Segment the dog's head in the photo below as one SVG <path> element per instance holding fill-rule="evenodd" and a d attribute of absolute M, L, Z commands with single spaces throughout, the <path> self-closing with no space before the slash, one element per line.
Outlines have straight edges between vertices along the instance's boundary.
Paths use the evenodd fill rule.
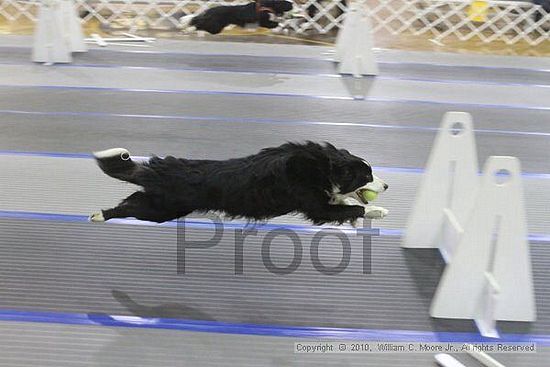
<path fill-rule="evenodd" d="M 264 7 L 272 9 L 275 14 L 281 16 L 279 15 L 283 15 L 286 12 L 293 10 L 293 3 L 288 1 L 280 0 L 265 0 L 260 2 L 261 6 Z"/>
<path fill-rule="evenodd" d="M 337 149 L 330 145 L 325 145 L 325 151 L 330 162 L 330 169 L 328 177 L 332 185 L 333 192 L 340 193 L 346 193 L 354 191 L 372 181 L 373 181 L 373 175 L 371 166 L 367 162 L 360 158 L 351 154 L 350 152 L 344 149 Z"/>
<path fill-rule="evenodd" d="M 364 188 L 380 193 L 384 192 L 389 187 L 384 181 L 374 175 L 370 164 L 363 159 L 352 154 L 348 151 L 344 149 L 338 149 L 328 143 L 322 145 L 310 142 L 303 145 L 293 145 L 301 149 L 296 149 L 293 155 L 288 162 L 288 168 L 290 172 L 294 177 L 298 177 L 302 183 L 317 186 L 322 186 L 329 196 L 354 194 L 358 190 Z"/>

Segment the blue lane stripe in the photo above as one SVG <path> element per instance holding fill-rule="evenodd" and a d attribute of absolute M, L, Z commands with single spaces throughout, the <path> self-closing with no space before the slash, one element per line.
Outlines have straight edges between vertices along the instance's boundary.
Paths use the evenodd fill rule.
<path fill-rule="evenodd" d="M 268 69 L 253 71 L 245 69 L 220 69 L 200 67 L 168 67 L 146 66 L 115 65 L 113 64 L 95 64 L 78 63 L 74 64 L 56 64 L 48 67 L 61 68 L 95 68 L 141 70 L 155 70 L 178 71 L 188 72 L 211 73 L 234 73 L 252 75 L 260 75 L 264 74 L 271 75 L 293 75 L 312 76 L 336 78 L 343 78 L 343 75 L 332 73 L 303 72 L 296 71 L 296 72 L 281 70 L 270 70 Z M 20 66 L 29 64 L 5 62 L 0 62 L 0 65 Z M 525 84 L 529 86 L 533 86 L 533 84 Z"/>
<path fill-rule="evenodd" d="M 15 156 L 28 156 L 35 157 L 58 158 L 81 159 L 93 159 L 92 154 L 82 153 L 71 153 L 49 152 L 28 152 L 22 151 L 0 150 L 0 156 L 4 155 Z M 373 166 L 373 169 L 380 172 L 392 173 L 415 174 L 420 174 L 424 173 L 424 169 L 418 168 L 396 167 L 389 167 Z M 522 178 L 533 179 L 550 179 L 550 173 L 522 173 Z M 132 155 L 132 159 L 143 160 L 148 159 L 148 157 L 142 156 L 136 156 Z"/>
<path fill-rule="evenodd" d="M 337 231 L 352 235 L 365 235 L 387 237 L 402 237 L 404 233 L 403 229 L 360 228 L 344 227 L 338 227 L 288 224 L 280 223 L 253 223 L 231 222 L 223 222 L 224 229 L 238 230 L 254 228 L 266 232 L 282 228 L 305 233 L 316 233 L 322 230 L 331 231 Z M 76 215 L 52 213 L 45 213 L 18 211 L 0 210 L 0 218 L 27 220 L 54 221 L 58 221 L 80 223 L 88 222 L 88 217 L 84 215 Z M 178 221 L 172 221 L 160 223 L 149 222 L 133 219 L 114 219 L 105 224 L 112 225 L 123 224 L 141 226 L 152 226 L 174 228 L 178 227 Z M 185 226 L 189 228 L 204 229 L 216 229 L 215 224 L 211 221 L 204 221 L 189 219 L 185 219 Z M 540 234 L 528 234 L 528 241 L 533 244 L 539 244 L 550 243 L 550 235 Z"/>
<path fill-rule="evenodd" d="M 260 223 L 232 222 L 223 222 L 224 229 L 247 229 L 252 228 L 265 231 L 270 231 L 283 228 L 299 232 L 315 233 L 321 230 L 336 230 L 348 234 L 356 234 L 378 236 L 380 235 L 380 229 L 375 228 L 325 227 L 309 225 L 304 226 L 292 224 Z M 78 223 L 88 222 L 88 217 L 84 215 L 76 215 L 52 213 L 44 213 L 20 211 L 0 210 L 0 218 L 28 220 L 53 221 L 58 221 Z M 175 228 L 178 226 L 178 221 L 172 221 L 161 223 L 150 222 L 133 219 L 113 219 L 106 224 L 123 224 L 141 226 L 153 226 Z M 204 229 L 215 229 L 215 224 L 211 221 L 204 221 L 189 219 L 185 219 L 185 227 Z"/>
<path fill-rule="evenodd" d="M 174 90 L 152 89 L 127 88 L 81 86 L 40 85 L 18 85 L 0 84 L 0 88 L 21 88 L 30 89 L 34 88 L 60 90 L 82 90 L 99 91 L 122 92 L 149 93 L 178 94 L 215 95 L 230 95 L 243 96 L 266 97 L 288 97 L 329 100 L 343 100 L 352 101 L 392 103 L 428 105 L 447 105 L 482 108 L 505 109 L 515 109 L 545 111 L 550 111 L 550 107 L 546 106 L 532 106 L 522 105 L 500 104 L 473 103 L 450 101 L 441 102 L 439 101 L 402 99 L 379 98 L 360 96 L 330 96 L 306 94 L 275 93 L 261 92 L 210 91 L 200 90 Z"/>
<path fill-rule="evenodd" d="M 473 80 L 453 79 L 432 79 L 426 78 L 404 77 L 399 77 L 385 76 L 376 76 L 376 79 L 387 80 L 409 81 L 429 83 L 448 84 L 480 85 L 500 86 L 509 87 L 525 87 L 546 88 L 550 88 L 550 85 L 540 84 L 536 84 L 513 82 L 508 82 L 486 81 L 488 80 L 480 81 Z"/>
<path fill-rule="evenodd" d="M 291 97 L 315 99 L 346 100 L 357 100 L 362 98 L 358 98 L 347 96 L 329 96 L 302 94 L 280 93 L 258 92 L 247 92 L 225 91 L 186 90 L 181 89 L 177 90 L 155 89 L 127 88 L 102 87 L 86 86 L 72 86 L 50 85 L 12 85 L 0 84 L 0 88 L 34 88 L 60 90 L 82 90 L 99 91 L 122 92 L 149 93 L 176 94 L 216 95 L 256 96 L 261 97 Z"/>
<path fill-rule="evenodd" d="M 157 329 L 228 334 L 283 337 L 346 340 L 410 342 L 488 342 L 517 343 L 524 342 L 535 343 L 539 346 L 550 346 L 550 335 L 538 334 L 502 334 L 499 339 L 487 338 L 473 332 L 443 332 L 404 330 L 363 329 L 319 327 L 303 327 L 268 325 L 232 323 L 227 322 L 149 318 L 144 318 L 133 316 L 122 316 L 103 314 L 90 314 L 68 313 L 23 311 L 13 310 L 0 310 L 0 321 L 7 321 L 64 324 L 73 325 Z"/>
<path fill-rule="evenodd" d="M 4 150 L 0 152 L 0 156 L 3 155 L 26 156 L 37 157 L 60 158 L 83 159 L 93 159 L 93 155 L 90 153 L 72 153 L 50 152 L 28 152 L 12 151 Z"/>
<path fill-rule="evenodd" d="M 378 63 L 384 65 L 392 65 L 413 66 L 411 67 L 420 66 L 432 66 L 444 68 L 455 69 L 483 70 L 496 70 L 510 72 L 529 72 L 550 73 L 550 69 L 532 67 L 534 68 L 524 67 L 496 66 L 486 65 L 475 65 L 449 64 L 434 62 L 414 62 L 386 61 Z M 332 61 L 332 59 L 325 59 L 328 61 Z"/>
<path fill-rule="evenodd" d="M 440 129 L 436 127 L 418 126 L 419 125 L 408 126 L 388 124 L 379 122 L 375 123 L 361 123 L 339 122 L 317 121 L 291 120 L 280 120 L 260 118 L 235 118 L 219 116 L 167 115 L 131 114 L 126 114 L 99 112 L 80 112 L 58 111 L 35 111 L 7 110 L 0 110 L 0 114 L 30 115 L 41 116 L 63 116 L 86 117 L 109 118 L 155 119 L 178 120 L 211 121 L 216 122 L 240 122 L 285 125 L 310 125 L 348 127 L 354 127 L 384 129 L 395 129 L 409 131 L 421 131 L 436 132 Z M 533 136 L 550 137 L 550 133 L 511 130 L 491 129 L 474 129 L 475 133 L 502 135 L 518 135 Z"/>
<path fill-rule="evenodd" d="M 274 55 L 262 55 L 242 54 L 232 53 L 228 54 L 220 53 L 207 53 L 183 51 L 182 52 L 176 51 L 167 51 L 135 49 L 120 49 L 116 50 L 105 48 L 91 48 L 90 51 L 101 53 L 119 53 L 142 54 L 177 56 L 183 56 L 187 55 L 192 56 L 201 56 L 206 57 L 210 56 L 215 57 L 233 57 L 254 58 L 263 59 L 284 60 L 293 59 L 291 60 L 312 61 L 310 60 L 332 62 L 335 60 L 331 57 L 317 57 Z M 0 49 L 7 49 L 11 48 L 32 50 L 31 48 L 23 46 L 0 46 Z"/>

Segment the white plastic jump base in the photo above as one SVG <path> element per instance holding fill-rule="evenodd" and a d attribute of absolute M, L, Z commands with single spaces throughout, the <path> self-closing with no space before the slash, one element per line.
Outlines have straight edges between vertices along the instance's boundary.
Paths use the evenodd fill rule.
<path fill-rule="evenodd" d="M 440 318 L 474 319 L 483 336 L 497 337 L 496 320 L 508 321 L 532 322 L 536 320 L 536 308 L 531 265 L 520 163 L 516 157 L 501 157 L 494 156 L 487 159 L 475 205 L 450 262 L 445 269 L 431 306 L 430 316 Z M 501 176 L 505 182 L 499 182 Z"/>
<path fill-rule="evenodd" d="M 72 0 L 50 0 L 41 2 L 40 7 L 38 20 L 34 35 L 34 41 L 32 57 L 32 61 L 50 64 L 57 63 L 70 63 L 72 60 L 72 52 L 84 52 L 88 50 L 85 44 L 81 25 L 75 9 Z"/>
<path fill-rule="evenodd" d="M 370 19 L 365 8 L 359 4 L 352 4 L 345 15 L 343 27 L 337 35 L 334 59 L 339 63 L 338 70 L 340 74 L 350 74 L 356 77 L 368 75 L 373 76 L 380 74 L 373 52 L 372 28 Z"/>
<path fill-rule="evenodd" d="M 124 37 L 120 37 L 102 38 L 99 34 L 93 33 L 90 38 L 86 38 L 84 41 L 87 43 L 92 43 L 97 45 L 101 47 L 105 47 L 109 45 L 116 45 L 135 46 L 140 43 L 151 43 L 157 40 L 156 38 L 146 37 L 142 37 L 135 35 L 127 33 L 123 33 Z M 143 45 L 138 45 L 136 46 L 145 46 Z"/>
<path fill-rule="evenodd" d="M 445 261 L 449 262 L 460 237 L 463 232 L 463 225 L 470 214 L 474 203 L 479 184 L 478 169 L 478 160 L 471 116 L 462 112 L 447 112 L 444 117 L 430 154 L 424 174 L 413 205 L 413 209 L 408 221 L 402 247 L 409 248 L 439 248 Z"/>

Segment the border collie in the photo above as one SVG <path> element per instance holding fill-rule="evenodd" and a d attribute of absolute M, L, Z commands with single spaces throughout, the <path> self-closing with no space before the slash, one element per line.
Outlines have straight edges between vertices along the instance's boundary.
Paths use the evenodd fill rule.
<path fill-rule="evenodd" d="M 218 34 L 226 27 L 230 25 L 236 25 L 244 28 L 247 24 L 258 23 L 259 26 L 272 29 L 277 27 L 279 23 L 275 21 L 276 17 L 280 17 L 293 9 L 293 3 L 288 1 L 280 0 L 259 0 L 256 2 L 252 2 L 245 5 L 223 5 L 210 8 L 198 15 L 190 15 L 182 17 L 180 21 L 184 27 L 193 27 L 197 30 L 201 31 L 205 31 L 211 34 Z"/>
<path fill-rule="evenodd" d="M 116 207 L 93 214 L 89 219 L 94 222 L 102 222 L 110 219 L 132 217 L 142 220 L 160 223 L 184 217 L 193 212 L 221 211 L 231 218 L 243 218 L 260 221 L 287 214 L 302 214 L 315 224 L 355 222 L 359 217 L 382 218 L 388 214 L 387 209 L 369 205 L 361 200 L 358 190 L 365 188 L 381 193 L 389 186 L 374 175 L 370 166 L 366 161 L 328 143 L 305 142 L 301 143 L 287 143 L 277 147 L 263 149 L 257 154 L 229 160 L 198 160 L 180 159 L 170 156 L 163 158 L 152 156 L 148 161 L 139 163 L 132 160 L 128 151 L 122 148 L 116 148 L 94 153 L 97 163 L 104 173 L 114 178 L 140 186 L 142 190 L 135 192 L 125 199 Z"/>

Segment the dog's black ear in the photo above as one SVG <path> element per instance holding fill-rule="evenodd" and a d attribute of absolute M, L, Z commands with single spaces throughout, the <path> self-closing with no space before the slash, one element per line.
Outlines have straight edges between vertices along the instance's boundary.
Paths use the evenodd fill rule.
<path fill-rule="evenodd" d="M 327 157 L 320 157 L 312 154 L 304 153 L 300 153 L 289 158 L 286 165 L 288 177 L 293 180 L 297 180 L 304 184 L 322 185 L 324 186 L 329 181 L 330 169 L 330 162 Z"/>

